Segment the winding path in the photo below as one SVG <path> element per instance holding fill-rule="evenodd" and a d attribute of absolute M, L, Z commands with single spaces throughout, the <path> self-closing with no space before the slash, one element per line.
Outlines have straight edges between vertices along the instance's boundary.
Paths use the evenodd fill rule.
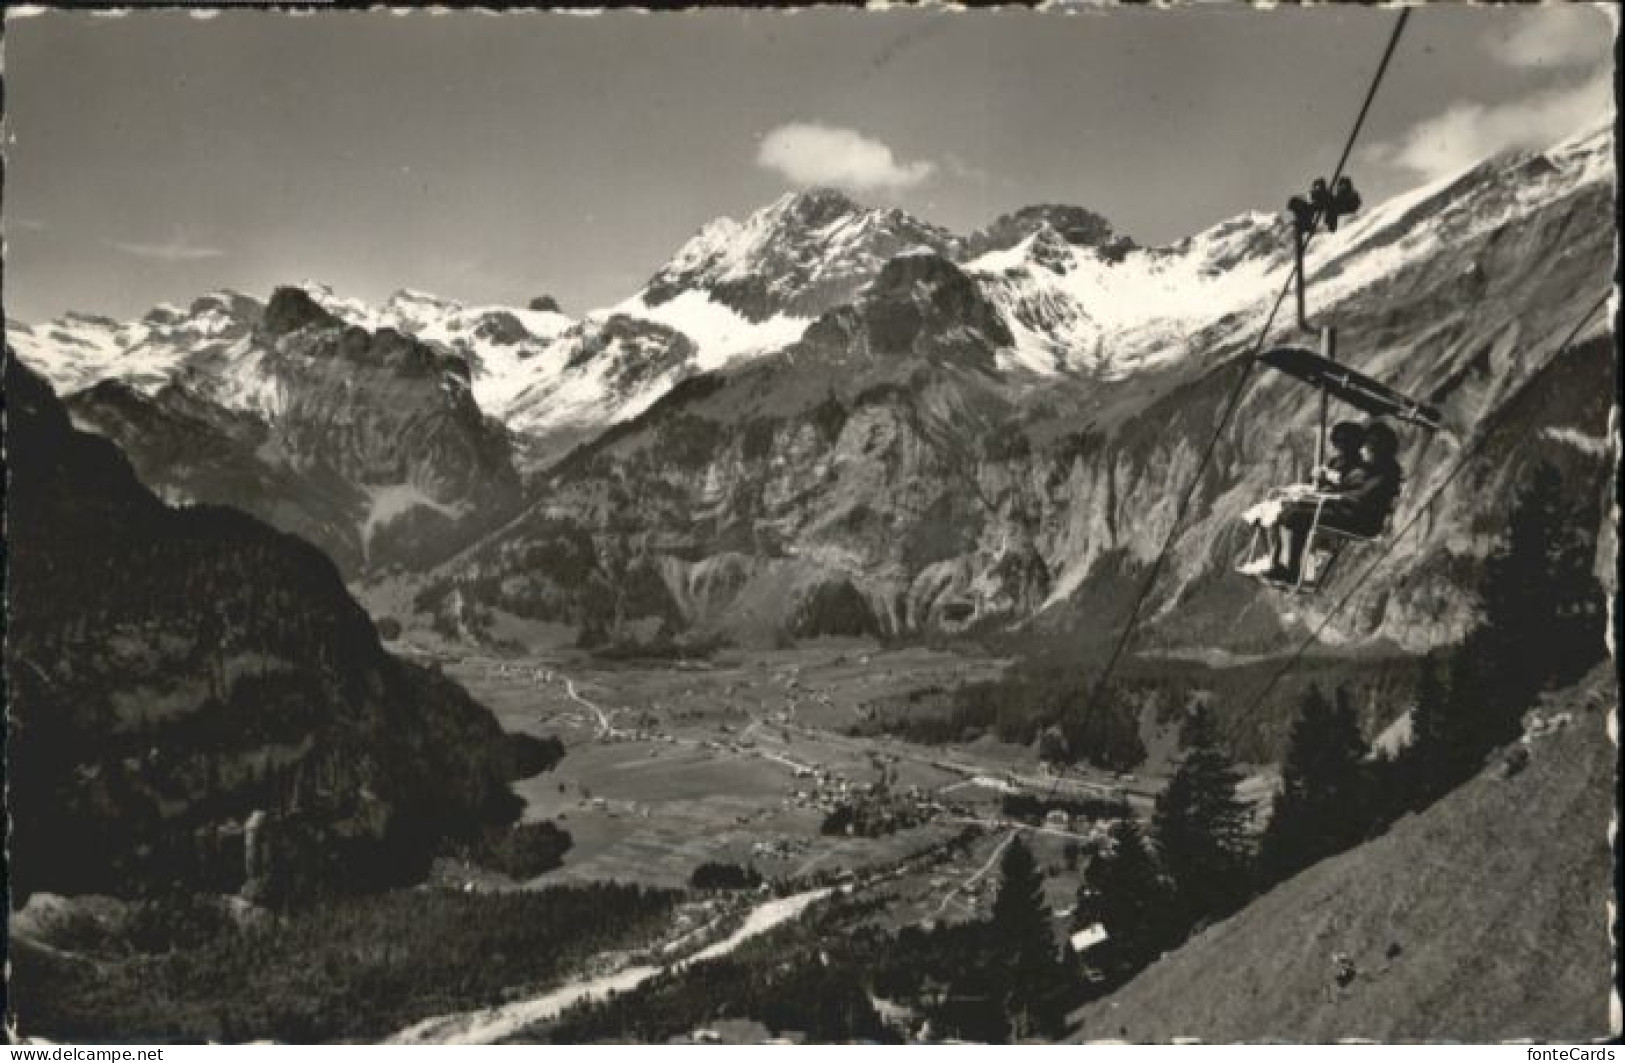
<path fill-rule="evenodd" d="M 536 997 L 484 1009 L 429 1018 L 412 1025 L 389 1038 L 388 1044 L 491 1044 L 517 1033 L 526 1027 L 552 1019 L 568 1007 L 582 1001 L 630 991 L 658 974 L 679 971 L 688 965 L 726 955 L 750 939 L 801 915 L 809 906 L 834 891 L 831 886 L 763 902 L 750 911 L 742 925 L 731 934 L 691 956 L 665 965 L 635 965 L 595 977 L 578 979 Z"/>
<path fill-rule="evenodd" d="M 617 733 L 612 724 L 608 715 L 596 704 L 583 697 L 578 693 L 573 679 L 566 678 L 565 683 L 567 696 L 596 714 L 599 722 L 599 729 L 597 737 L 602 738 L 611 737 Z"/>
<path fill-rule="evenodd" d="M 1006 849 L 1017 836 L 1018 831 L 1012 829 L 1005 836 L 982 866 L 964 879 L 956 886 L 947 891 L 935 912 L 919 921 L 920 925 L 940 919 L 955 896 L 977 881 L 989 874 Z"/>

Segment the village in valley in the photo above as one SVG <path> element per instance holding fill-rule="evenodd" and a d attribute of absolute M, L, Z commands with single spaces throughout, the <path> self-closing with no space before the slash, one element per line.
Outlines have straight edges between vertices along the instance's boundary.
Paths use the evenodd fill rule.
<path fill-rule="evenodd" d="M 663 886 L 689 886 L 701 864 L 736 865 L 768 892 L 884 875 L 886 903 L 870 917 L 887 926 L 927 925 L 984 915 L 998 886 L 997 861 L 1009 839 L 1021 835 L 1041 859 L 1056 926 L 1083 948 L 1097 940 L 1098 928 L 1070 929 L 1081 869 L 1117 818 L 1148 814 L 1157 780 L 1144 774 L 1034 764 L 1030 750 L 992 740 L 942 746 L 915 744 L 864 726 L 908 701 L 907 693 L 993 677 L 1006 662 L 915 647 L 890 650 L 862 639 L 824 639 L 794 650 L 728 651 L 682 668 L 601 661 L 567 649 L 526 658 L 447 653 L 438 662 L 486 703 L 510 730 L 561 737 L 568 751 L 555 770 L 517 784 L 530 818 L 552 820 L 573 839 L 562 865 L 528 885 L 611 880 Z M 467 868 L 469 888 L 508 888 L 498 876 Z"/>

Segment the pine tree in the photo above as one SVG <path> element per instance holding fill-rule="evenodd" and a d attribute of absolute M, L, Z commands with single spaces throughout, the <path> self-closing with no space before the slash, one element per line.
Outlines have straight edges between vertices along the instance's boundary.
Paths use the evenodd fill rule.
<path fill-rule="evenodd" d="M 1058 1035 L 1063 1022 L 1069 968 L 1062 964 L 1051 929 L 1041 873 L 1030 851 L 1018 836 L 1010 841 L 1001 860 L 1001 884 L 992 909 L 991 928 L 996 949 L 1007 973 L 1005 1008 L 1013 1038 Z"/>
<path fill-rule="evenodd" d="M 1156 801 L 1152 827 L 1163 866 L 1174 885 L 1174 913 L 1182 930 L 1187 932 L 1203 919 L 1228 915 L 1245 898 L 1248 869 L 1247 825 L 1250 811 L 1235 795 L 1241 777 L 1228 753 L 1221 748 L 1209 710 L 1199 704 L 1188 716 L 1180 739 L 1186 751 L 1179 766 Z"/>
<path fill-rule="evenodd" d="M 1101 970 L 1110 985 L 1134 973 L 1176 941 L 1176 928 L 1170 924 L 1171 886 L 1162 873 L 1137 820 L 1127 817 L 1115 821 L 1109 832 L 1109 846 L 1090 860 L 1078 893 L 1073 926 L 1080 931 L 1098 923 L 1106 933 L 1106 940 L 1089 953 L 1090 962 Z"/>
<path fill-rule="evenodd" d="M 1414 706 L 1412 710 L 1410 742 L 1396 756 L 1395 771 L 1402 793 L 1399 798 L 1404 808 L 1420 810 L 1473 774 L 1487 746 L 1482 745 L 1468 715 L 1459 711 L 1461 703 L 1452 697 L 1451 684 L 1453 665 L 1450 659 L 1434 652 L 1425 659 L 1419 674 Z"/>
<path fill-rule="evenodd" d="M 1486 560 L 1482 593 L 1484 615 L 1482 625 L 1464 642 L 1453 677 L 1453 694 L 1465 702 L 1462 709 L 1476 709 L 1487 749 L 1518 736 L 1521 716 L 1542 689 L 1571 682 L 1603 656 L 1603 620 L 1600 612 L 1601 592 L 1593 571 L 1594 539 L 1582 526 L 1582 515 L 1564 495 L 1563 480 L 1553 465 L 1541 463 L 1514 502 L 1505 543 Z"/>
<path fill-rule="evenodd" d="M 1261 886 L 1273 885 L 1328 856 L 1341 852 L 1362 840 L 1375 817 L 1369 803 L 1363 763 L 1367 750 L 1347 688 L 1338 687 L 1334 701 L 1329 704 L 1317 686 L 1310 686 L 1302 701 L 1281 766 L 1281 783 L 1270 822 L 1261 841 L 1258 872 Z"/>
<path fill-rule="evenodd" d="M 1442 681 L 1433 666 L 1424 669 L 1413 726 L 1413 741 L 1399 760 L 1414 789 L 1413 807 L 1424 807 L 1478 772 L 1490 750 L 1519 736 L 1522 717 L 1543 690 L 1574 681 L 1604 654 L 1600 588 L 1593 571 L 1594 542 L 1585 529 L 1586 519 L 1564 495 L 1562 478 L 1550 464 L 1538 465 L 1514 503 L 1504 543 L 1486 560 L 1482 588 L 1483 616 L 1480 624 L 1453 653 Z"/>
<path fill-rule="evenodd" d="M 1027 846 L 1017 836 L 1007 845 L 1000 864 L 1001 882 L 992 910 L 992 924 L 999 937 L 1019 950 L 1053 951 L 1053 945 L 1043 893 L 1043 883 L 1035 860 Z"/>

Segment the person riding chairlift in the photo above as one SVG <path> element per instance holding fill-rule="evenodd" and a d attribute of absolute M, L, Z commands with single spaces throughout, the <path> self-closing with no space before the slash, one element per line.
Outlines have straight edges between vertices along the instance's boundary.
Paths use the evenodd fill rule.
<path fill-rule="evenodd" d="M 1323 466 L 1315 470 L 1314 480 L 1318 486 L 1329 490 L 1339 487 L 1346 476 L 1361 465 L 1361 450 L 1366 437 L 1366 428 L 1357 422 L 1341 421 L 1331 427 L 1329 438 L 1332 453 Z"/>
<path fill-rule="evenodd" d="M 1318 520 L 1321 525 L 1363 537 L 1379 536 L 1399 492 L 1403 473 L 1396 459 L 1398 440 L 1391 428 L 1379 422 L 1364 427 L 1345 422 L 1332 429 L 1333 452 L 1324 469 L 1316 471 L 1316 484 L 1289 489 L 1250 509 L 1245 518 L 1270 530 L 1272 547 L 1270 555 L 1243 568 L 1243 572 L 1273 581 L 1297 584 L 1307 536 Z"/>
<path fill-rule="evenodd" d="M 1328 231 L 1335 233 L 1341 218 L 1356 213 L 1363 203 L 1349 176 L 1339 177 L 1334 188 L 1329 190 L 1324 179 L 1315 179 L 1308 196 L 1293 196 L 1287 205 L 1300 235 L 1309 231 L 1317 214 L 1321 217 Z"/>

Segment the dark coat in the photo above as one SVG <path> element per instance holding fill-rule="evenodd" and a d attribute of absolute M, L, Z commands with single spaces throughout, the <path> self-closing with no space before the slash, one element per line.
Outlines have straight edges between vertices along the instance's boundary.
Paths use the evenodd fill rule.
<path fill-rule="evenodd" d="M 1391 462 L 1383 465 L 1360 465 L 1345 473 L 1340 484 L 1328 492 L 1330 496 L 1319 508 L 1321 522 L 1363 536 L 1380 535 L 1400 491 L 1401 469 Z M 1296 500 L 1287 504 L 1280 519 L 1286 526 L 1306 530 L 1314 519 L 1317 503 L 1309 500 Z"/>

